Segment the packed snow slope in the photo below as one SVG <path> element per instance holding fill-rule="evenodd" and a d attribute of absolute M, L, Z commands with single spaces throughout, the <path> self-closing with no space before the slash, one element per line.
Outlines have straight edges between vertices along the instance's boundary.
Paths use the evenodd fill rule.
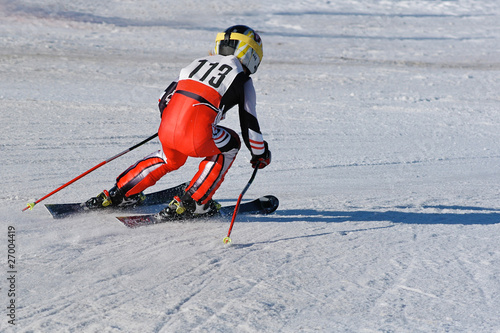
<path fill-rule="evenodd" d="M 500 2 L 487 0 L 426 1 L 370 0 L 308 1 L 187 1 L 2 0 L 0 4 L 0 145 L 2 189 L 0 195 L 1 298 L 0 332 L 500 332 Z M 254 77 L 261 127 L 273 153 L 272 165 L 259 171 L 245 198 L 274 193 L 282 201 L 279 210 L 271 216 L 238 217 L 229 247 L 221 243 L 229 227 L 228 221 L 165 224 L 128 230 L 109 212 L 54 221 L 41 203 L 31 211 L 20 212 L 27 205 L 95 165 L 154 134 L 159 124 L 157 99 L 183 66 L 210 51 L 217 33 L 234 24 L 246 24 L 260 31 L 264 45 L 264 60 Z M 108 164 L 42 202 L 49 203 L 82 201 L 113 185 L 116 176 L 135 161 L 160 147 L 156 140 Z M 250 155 L 244 146 L 216 197 L 224 204 L 234 202 L 251 175 Z M 198 160 L 193 159 L 182 169 L 163 178 L 151 192 L 189 180 L 197 170 Z M 7 264 L 9 227 L 15 227 L 15 280 L 12 285 Z M 230 112 L 222 124 L 239 130 L 237 112 Z M 15 326 L 9 323 L 10 301 L 15 300 Z"/>

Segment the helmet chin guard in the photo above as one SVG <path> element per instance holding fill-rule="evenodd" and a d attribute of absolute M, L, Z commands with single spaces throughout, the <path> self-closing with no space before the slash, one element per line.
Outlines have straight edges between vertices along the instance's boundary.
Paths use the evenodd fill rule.
<path fill-rule="evenodd" d="M 252 74 L 256 72 L 259 66 L 263 56 L 262 42 L 260 36 L 252 29 L 243 25 L 236 25 L 225 30 L 225 32 L 217 34 L 215 49 L 215 54 L 224 55 L 235 55 L 240 61 L 249 71 Z"/>

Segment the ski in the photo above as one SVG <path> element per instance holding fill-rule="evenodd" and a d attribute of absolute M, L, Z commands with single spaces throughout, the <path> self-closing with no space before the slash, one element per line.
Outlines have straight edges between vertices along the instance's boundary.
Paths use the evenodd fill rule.
<path fill-rule="evenodd" d="M 228 206 L 223 206 L 217 214 L 209 216 L 203 215 L 188 217 L 183 219 L 173 218 L 165 218 L 160 217 L 156 214 L 152 214 L 116 217 L 129 228 L 135 228 L 155 224 L 170 222 L 176 222 L 197 221 L 206 219 L 231 217 L 235 209 L 235 205 L 230 205 Z M 254 200 L 240 204 L 239 209 L 239 214 L 264 214 L 264 215 L 273 213 L 279 207 L 279 201 L 277 197 L 271 195 L 267 195 Z"/>
<path fill-rule="evenodd" d="M 185 183 L 160 191 L 146 194 L 146 199 L 137 205 L 119 208 L 117 207 L 111 207 L 90 209 L 83 203 L 52 204 L 46 204 L 45 206 L 54 218 L 63 218 L 77 214 L 100 211 L 132 211 L 136 212 L 142 209 L 146 211 L 148 207 L 168 204 L 174 196 L 182 196 L 189 183 Z M 156 211 L 160 207 L 155 207 Z"/>

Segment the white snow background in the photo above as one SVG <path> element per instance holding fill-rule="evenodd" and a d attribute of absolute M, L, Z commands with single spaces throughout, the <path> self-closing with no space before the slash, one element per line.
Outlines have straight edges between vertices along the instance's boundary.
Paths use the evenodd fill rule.
<path fill-rule="evenodd" d="M 305 1 L 186 1 L 2 0 L 0 6 L 0 154 L 1 158 L 0 231 L 0 331 L 10 332 L 500 332 L 500 3 L 488 0 L 423 1 L 373 0 Z M 259 172 L 245 199 L 272 193 L 280 198 L 280 209 L 271 216 L 241 216 L 236 221 L 229 246 L 223 244 L 229 221 L 174 223 L 134 229 L 123 227 L 113 213 L 95 214 L 54 221 L 42 204 L 82 201 L 113 185 L 115 177 L 138 159 L 160 148 L 157 139 L 106 165 L 36 206 L 32 211 L 21 212 L 22 208 L 97 164 L 154 134 L 160 121 L 156 101 L 181 68 L 212 49 L 216 33 L 234 24 L 247 24 L 260 32 L 264 45 L 264 60 L 254 77 L 260 123 L 273 154 L 272 164 Z M 216 197 L 224 204 L 234 202 L 251 175 L 250 155 L 244 146 Z M 8 323 L 7 226 L 16 228 L 16 327 Z M 188 180 L 195 174 L 199 160 L 192 159 L 180 170 L 166 176 L 150 191 L 159 190 Z M 222 124 L 239 130 L 237 113 L 234 109 Z"/>

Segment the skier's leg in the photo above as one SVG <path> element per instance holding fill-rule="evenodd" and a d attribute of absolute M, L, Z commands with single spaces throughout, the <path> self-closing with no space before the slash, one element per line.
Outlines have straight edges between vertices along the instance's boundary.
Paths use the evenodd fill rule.
<path fill-rule="evenodd" d="M 195 175 L 182 198 L 177 197 L 163 210 L 158 214 L 181 219 L 187 216 L 200 214 L 209 216 L 218 212 L 220 205 L 213 200 L 212 197 L 223 181 L 225 175 L 235 159 L 241 145 L 238 135 L 232 130 L 221 127 L 216 127 L 213 136 L 212 144 L 205 143 L 206 151 L 219 151 L 219 154 L 210 156 L 204 159 L 199 166 L 199 170 Z"/>
<path fill-rule="evenodd" d="M 218 126 L 214 129 L 213 141 L 216 147 L 219 149 L 220 153 L 206 158 L 200 163 L 198 171 L 191 181 L 186 191 L 193 200 L 201 204 L 205 204 L 210 201 L 215 192 L 220 186 L 223 181 L 226 174 L 236 157 L 241 145 L 240 139 L 236 132 L 230 129 Z"/>
<path fill-rule="evenodd" d="M 181 167 L 187 161 L 187 156 L 173 150 L 167 151 L 158 151 L 137 162 L 126 170 L 117 178 L 116 183 L 117 188 L 127 197 L 137 194 L 143 191 L 147 188 L 154 185 L 157 181 L 167 173 L 175 170 Z"/>
<path fill-rule="evenodd" d="M 118 176 L 115 186 L 108 191 L 104 191 L 96 197 L 94 197 L 87 201 L 88 208 L 94 208 L 110 206 L 125 206 L 135 204 L 144 199 L 142 192 L 147 188 L 155 184 L 162 176 L 171 171 L 178 169 L 185 163 L 187 156 L 172 150 L 165 152 L 159 151 L 153 153 L 140 160 L 126 170 Z"/>

